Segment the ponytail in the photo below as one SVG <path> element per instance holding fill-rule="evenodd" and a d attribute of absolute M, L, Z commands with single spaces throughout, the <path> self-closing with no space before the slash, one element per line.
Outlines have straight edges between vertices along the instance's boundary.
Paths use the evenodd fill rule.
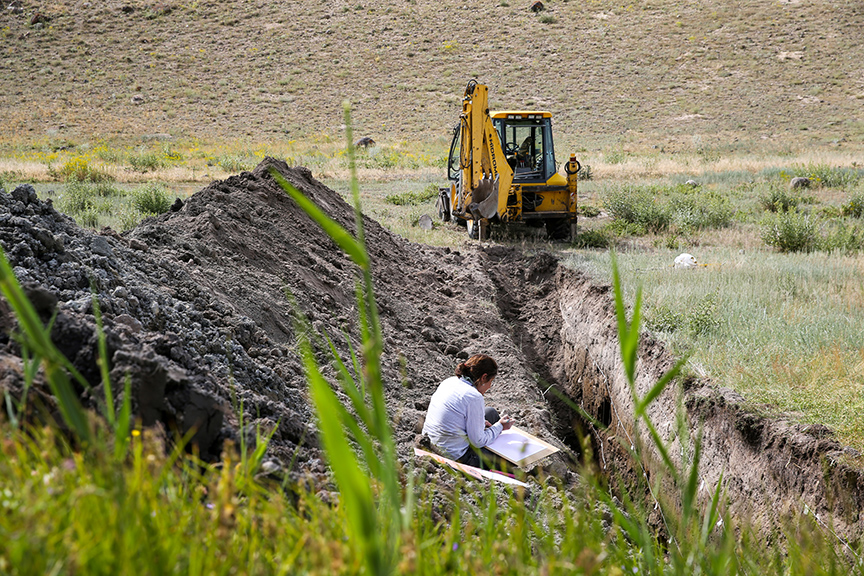
<path fill-rule="evenodd" d="M 498 370 L 497 362 L 489 356 L 484 354 L 478 354 L 471 357 L 458 365 L 455 372 L 456 376 L 469 378 L 474 382 L 478 381 L 482 376 L 488 374 L 490 378 L 494 378 L 497 374 Z"/>

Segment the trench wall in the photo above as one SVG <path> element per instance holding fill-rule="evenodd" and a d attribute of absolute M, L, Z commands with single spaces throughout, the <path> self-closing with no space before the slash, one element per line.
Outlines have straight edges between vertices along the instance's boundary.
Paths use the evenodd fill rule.
<path fill-rule="evenodd" d="M 766 419 L 742 409 L 743 399 L 733 391 L 714 388 L 710 382 L 688 381 L 669 386 L 648 411 L 679 466 L 683 448 L 677 436 L 676 412 L 684 410 L 692 438 L 701 426 L 703 437 L 700 496 L 707 500 L 721 480 L 731 514 L 770 531 L 782 525 L 790 513 L 809 510 L 830 537 L 829 530 L 848 542 L 858 542 L 864 528 L 861 511 L 864 500 L 864 478 L 860 469 L 851 464 L 850 452 L 834 440 L 826 426 L 807 426 L 780 419 Z M 634 405 L 620 360 L 613 295 L 609 286 L 598 286 L 576 272 L 560 268 L 555 281 L 561 315 L 558 386 L 572 400 L 608 428 L 591 428 L 595 461 L 606 473 L 657 474 L 659 457 L 643 427 L 634 428 Z M 641 397 L 675 362 L 662 344 L 644 336 L 639 351 L 637 390 Z M 635 442 L 639 433 L 646 449 L 644 463 L 633 462 L 625 448 Z"/>

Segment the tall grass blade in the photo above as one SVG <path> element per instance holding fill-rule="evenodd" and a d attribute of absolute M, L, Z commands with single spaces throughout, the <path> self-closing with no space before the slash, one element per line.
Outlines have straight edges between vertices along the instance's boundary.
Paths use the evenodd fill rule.
<path fill-rule="evenodd" d="M 114 428 L 115 436 L 115 460 L 122 461 L 126 458 L 128 451 L 129 436 L 131 431 L 132 418 L 131 417 L 131 377 L 127 374 L 124 380 L 123 400 L 120 409 Z"/>
<path fill-rule="evenodd" d="M 97 327 L 98 347 L 99 355 L 97 361 L 100 370 L 100 374 L 105 393 L 105 416 L 112 427 L 115 427 L 116 419 L 113 396 L 109 374 L 109 366 L 106 339 L 103 327 L 101 311 L 96 293 L 95 286 L 91 282 L 91 298 L 94 315 Z"/>
<path fill-rule="evenodd" d="M 343 430 L 341 419 L 338 415 L 342 407 L 329 385 L 320 374 L 309 343 L 303 343 L 302 348 L 303 361 L 306 374 L 310 387 L 310 392 L 319 417 L 319 424 L 324 445 L 343 500 L 353 536 L 358 540 L 368 568 L 372 574 L 385 574 L 385 564 L 379 540 L 380 536 L 372 490 L 368 476 L 364 474 Z"/>

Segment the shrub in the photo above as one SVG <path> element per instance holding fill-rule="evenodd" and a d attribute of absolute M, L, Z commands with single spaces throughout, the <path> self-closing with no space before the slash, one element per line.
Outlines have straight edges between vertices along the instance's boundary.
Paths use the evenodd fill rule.
<path fill-rule="evenodd" d="M 437 197 L 439 193 L 438 186 L 434 184 L 429 184 L 423 191 L 417 192 L 412 191 L 396 194 L 387 195 L 384 201 L 390 204 L 402 206 L 407 205 L 418 205 L 427 202 L 432 199 Z"/>
<path fill-rule="evenodd" d="M 170 208 L 172 203 L 170 199 L 171 191 L 161 184 L 151 183 L 143 186 L 136 190 L 133 194 L 134 205 L 140 212 L 148 214 L 161 214 L 167 212 Z"/>
<path fill-rule="evenodd" d="M 67 181 L 90 182 L 98 182 L 105 181 L 110 179 L 107 175 L 101 172 L 94 167 L 90 165 L 89 161 L 84 156 L 76 156 L 65 163 L 59 170 L 58 175 L 63 179 Z"/>
<path fill-rule="evenodd" d="M 584 230 L 578 233 L 573 243 L 574 246 L 580 248 L 606 248 L 613 244 L 613 239 L 610 233 L 607 229 L 593 229 L 591 230 Z"/>
<path fill-rule="evenodd" d="M 774 213 L 783 212 L 787 212 L 795 208 L 804 201 L 799 194 L 792 192 L 782 185 L 775 184 L 771 184 L 767 192 L 760 194 L 758 198 L 759 203 L 766 211 Z"/>
<path fill-rule="evenodd" d="M 685 317 L 683 313 L 665 304 L 660 304 L 650 310 L 646 317 L 646 325 L 652 330 L 660 332 L 674 332 L 683 325 L 685 321 Z"/>
<path fill-rule="evenodd" d="M 784 253 L 797 252 L 811 252 L 819 247 L 819 239 L 816 228 L 809 215 L 805 215 L 798 213 L 784 212 L 765 222 L 762 227 L 760 233 L 761 239 L 768 245 Z"/>
<path fill-rule="evenodd" d="M 583 204 L 578 206 L 578 214 L 589 218 L 597 217 L 600 213 L 600 208 L 592 205 Z"/>
<path fill-rule="evenodd" d="M 658 202 L 655 194 L 656 190 L 649 187 L 624 187 L 612 189 L 604 195 L 603 203 L 613 219 L 631 225 L 626 227 L 635 231 L 642 230 L 655 233 L 665 231 L 673 220 L 668 208 Z"/>
<path fill-rule="evenodd" d="M 592 167 L 588 164 L 581 164 L 581 168 L 578 172 L 578 179 L 582 181 L 588 181 L 593 179 Z"/>
<path fill-rule="evenodd" d="M 136 154 L 130 155 L 128 160 L 131 166 L 136 170 L 142 172 L 153 171 L 165 166 L 166 164 L 161 154 L 154 151 L 146 151 L 142 149 Z"/>
<path fill-rule="evenodd" d="M 717 315 L 717 297 L 715 293 L 709 293 L 694 305 L 690 306 L 687 311 L 687 316 L 688 326 L 692 335 L 697 336 L 710 333 L 720 325 Z"/>
<path fill-rule="evenodd" d="M 848 254 L 856 254 L 864 249 L 864 230 L 860 227 L 856 225 L 849 226 L 842 222 L 838 222 L 835 226 L 831 227 L 824 237 L 819 241 L 819 248 L 827 252 L 831 252 L 836 251 Z"/>
<path fill-rule="evenodd" d="M 798 165 L 793 168 L 790 178 L 799 176 L 806 177 L 821 186 L 832 188 L 844 188 L 850 185 L 857 183 L 861 175 L 860 171 L 854 168 L 832 167 L 826 164 L 818 164 Z"/>
<path fill-rule="evenodd" d="M 709 228 L 725 228 L 731 224 L 734 214 L 734 210 L 727 198 L 711 191 L 706 192 L 690 193 L 685 194 L 681 193 L 674 195 L 670 202 L 675 222 L 682 230 L 699 230 Z"/>
<path fill-rule="evenodd" d="M 237 173 L 252 170 L 257 165 L 257 161 L 253 158 L 243 155 L 229 155 L 218 158 L 216 162 L 221 168 L 227 172 Z"/>
<path fill-rule="evenodd" d="M 83 212 L 95 208 L 96 204 L 95 200 L 96 196 L 93 186 L 83 181 L 75 180 L 70 180 L 65 186 L 65 188 L 58 198 L 57 203 L 57 209 L 62 212 L 74 217 Z"/>
<path fill-rule="evenodd" d="M 841 206 L 842 215 L 857 218 L 864 216 L 864 192 L 857 192 L 851 196 L 848 202 Z"/>

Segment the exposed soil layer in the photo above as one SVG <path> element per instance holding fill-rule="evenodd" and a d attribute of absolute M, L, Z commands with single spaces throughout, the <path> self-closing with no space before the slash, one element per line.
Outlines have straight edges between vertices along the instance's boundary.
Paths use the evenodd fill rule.
<path fill-rule="evenodd" d="M 102 396 L 96 364 L 96 340 L 90 286 L 94 286 L 104 315 L 113 381 L 132 375 L 134 410 L 144 423 L 180 433 L 195 429 L 194 441 L 206 457 L 217 457 L 226 439 L 245 434 L 253 441 L 256 428 L 275 430 L 269 450 L 269 471 L 284 467 L 297 455 L 291 474 L 311 473 L 327 479 L 296 347 L 293 298 L 317 335 L 328 335 L 344 360 L 359 345 L 354 302 L 357 268 L 272 180 L 267 169 L 272 166 L 346 228 L 353 229 L 354 212 L 338 194 L 314 180 L 308 170 L 268 158 L 253 171 L 212 183 L 181 205 L 122 236 L 106 229 L 100 235 L 80 228 L 24 185 L 0 197 L 0 243 L 45 320 L 58 311 L 51 337 L 94 387 L 80 392 L 87 406 L 95 407 Z M 367 245 L 371 255 L 384 337 L 384 383 L 401 459 L 409 461 L 431 392 L 461 359 L 482 351 L 498 359 L 501 372 L 486 400 L 523 427 L 564 450 L 540 463 L 547 472 L 572 482 L 574 424 L 592 436 L 594 456 L 601 468 L 630 472 L 634 466 L 615 436 L 634 436 L 630 395 L 620 370 L 610 290 L 560 266 L 554 255 L 474 243 L 459 251 L 411 244 L 366 218 Z M 690 384 L 682 397 L 693 426 L 705 424 L 702 474 L 707 495 L 722 473 L 731 505 L 770 523 L 803 504 L 833 520 L 835 529 L 847 536 L 858 534 L 864 482 L 859 471 L 842 464 L 842 449 L 825 429 L 767 421 L 740 411 L 734 393 L 713 390 L 708 383 Z M 6 334 L 15 324 L 6 306 L 0 312 L 3 330 L 0 387 L 20 394 L 20 349 Z M 639 387 L 643 393 L 673 362 L 660 345 L 646 340 L 640 351 Z M 679 454 L 674 433 L 678 391 L 670 389 L 652 406 L 652 417 Z M 550 389 L 558 389 L 609 428 L 602 434 L 586 426 Z M 37 382 L 32 406 L 52 404 L 46 388 Z M 444 483 L 449 477 L 432 465 L 423 467 Z M 238 431 L 240 405 L 246 413 L 247 429 Z"/>

